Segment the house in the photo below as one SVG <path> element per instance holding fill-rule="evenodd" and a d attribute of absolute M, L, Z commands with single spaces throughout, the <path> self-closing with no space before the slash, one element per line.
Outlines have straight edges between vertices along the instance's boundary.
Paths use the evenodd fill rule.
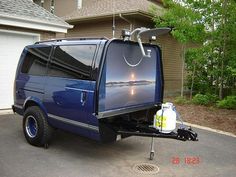
<path fill-rule="evenodd" d="M 33 44 L 36 41 L 51 38 L 55 38 L 57 33 L 66 33 L 68 29 L 73 27 L 61 19 L 34 3 L 30 0 L 0 0 L 0 81 L 1 85 L 0 90 L 0 109 L 5 109 L 10 108 L 13 103 L 13 83 L 15 75 L 16 68 L 19 60 L 20 55 L 25 45 Z"/>
<path fill-rule="evenodd" d="M 58 16 L 63 18 L 66 22 L 74 26 L 74 28 L 68 30 L 68 33 L 64 35 L 57 35 L 57 37 L 102 37 L 104 36 L 110 38 L 114 37 L 119 38 L 121 34 L 121 29 L 129 29 L 131 30 L 140 27 L 147 27 L 151 28 L 155 26 L 152 20 L 152 16 L 149 12 L 150 5 L 155 5 L 159 10 L 160 16 L 163 9 L 161 0 L 65 0 L 34 0 L 38 3 Z M 158 38 L 158 42 L 162 49 L 165 84 L 165 96 L 174 95 L 178 94 L 181 90 L 182 59 L 180 54 L 181 46 L 170 34 Z"/>

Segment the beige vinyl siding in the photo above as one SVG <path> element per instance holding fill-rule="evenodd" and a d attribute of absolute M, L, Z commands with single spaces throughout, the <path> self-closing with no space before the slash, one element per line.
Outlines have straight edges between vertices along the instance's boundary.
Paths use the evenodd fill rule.
<path fill-rule="evenodd" d="M 54 14 L 57 16 L 62 17 L 71 13 L 77 9 L 77 0 L 53 0 L 55 1 L 54 6 L 55 10 L 54 8 Z"/>
<path fill-rule="evenodd" d="M 157 42 L 160 46 L 162 50 L 163 67 L 164 73 L 164 80 L 165 84 L 164 89 L 165 96 L 176 95 L 180 93 L 181 87 L 181 77 L 182 65 L 180 52 L 181 50 L 181 46 L 170 34 L 159 37 L 157 40 Z M 65 37 L 105 37 L 112 38 L 112 19 L 104 21 L 100 20 L 74 24 L 75 25 L 73 29 L 69 29 Z M 116 38 L 120 37 L 122 29 L 130 29 L 130 24 L 125 21 L 120 19 L 116 19 Z M 152 23 L 138 20 L 133 20 L 133 28 L 141 27 L 145 26 L 146 27 L 152 27 Z"/>
<path fill-rule="evenodd" d="M 158 42 L 159 43 L 162 50 L 163 66 L 164 75 L 165 81 L 165 94 L 166 96 L 179 94 L 177 93 L 180 92 L 181 88 L 181 73 L 182 71 L 181 46 L 170 34 L 159 37 Z"/>
<path fill-rule="evenodd" d="M 112 19 L 111 19 L 107 21 L 97 21 L 86 23 L 82 23 L 75 25 L 73 29 L 69 29 L 67 35 L 66 33 L 66 37 L 103 37 L 112 38 Z M 129 24 L 125 22 L 120 20 L 116 20 L 116 24 L 115 35 L 116 38 L 119 38 L 121 34 L 121 30 L 127 28 L 125 29 L 129 29 Z"/>
<path fill-rule="evenodd" d="M 51 10 L 51 0 L 44 0 L 43 7 L 50 12 Z"/>

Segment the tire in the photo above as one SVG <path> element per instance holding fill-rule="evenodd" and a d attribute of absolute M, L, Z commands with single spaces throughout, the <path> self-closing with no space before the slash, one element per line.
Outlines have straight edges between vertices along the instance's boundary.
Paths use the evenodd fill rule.
<path fill-rule="evenodd" d="M 27 108 L 25 112 L 24 111 L 23 122 L 23 129 L 24 135 L 28 143 L 35 146 L 43 146 L 48 145 L 51 138 L 52 137 L 53 129 L 48 123 L 45 115 L 39 107 L 35 106 L 30 106 L 32 107 Z"/>

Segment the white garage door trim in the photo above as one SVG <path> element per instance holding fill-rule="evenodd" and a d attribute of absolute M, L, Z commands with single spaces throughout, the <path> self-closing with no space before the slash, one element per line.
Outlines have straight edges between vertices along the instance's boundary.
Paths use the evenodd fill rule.
<path fill-rule="evenodd" d="M 13 86 L 15 74 L 15 72 L 19 58 L 24 46 L 35 42 L 40 40 L 40 34 L 36 33 L 24 32 L 19 31 L 7 30 L 0 29 L 0 36 L 4 37 L 3 38 L 0 42 L 0 47 L 1 45 L 0 52 L 0 57 L 1 55 L 0 62 L 0 93 L 0 110 L 2 109 L 6 109 L 11 108 L 11 104 L 13 104 Z"/>

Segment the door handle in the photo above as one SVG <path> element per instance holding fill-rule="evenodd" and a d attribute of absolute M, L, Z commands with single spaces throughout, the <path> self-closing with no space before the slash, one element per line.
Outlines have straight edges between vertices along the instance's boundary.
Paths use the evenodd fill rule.
<path fill-rule="evenodd" d="M 87 92 L 83 91 L 81 93 L 81 101 L 83 107 L 85 103 L 87 98 Z"/>

